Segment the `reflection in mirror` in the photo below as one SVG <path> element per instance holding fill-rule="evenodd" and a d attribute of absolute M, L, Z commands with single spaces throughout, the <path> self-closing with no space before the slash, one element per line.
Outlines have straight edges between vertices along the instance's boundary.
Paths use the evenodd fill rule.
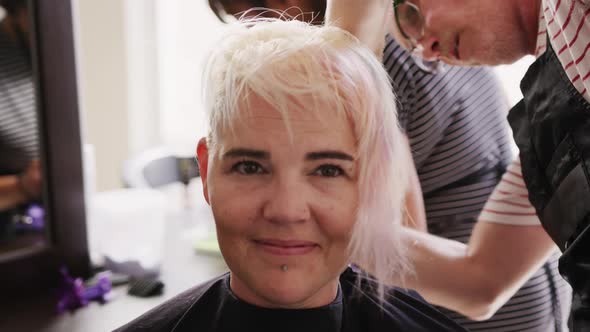
<path fill-rule="evenodd" d="M 29 32 L 29 11 L 27 7 L 28 0 L 0 0 L 0 262 L 6 257 L 14 256 L 25 249 L 41 247 L 46 243 L 46 233 L 44 225 L 44 209 L 41 201 L 42 185 L 39 139 L 32 65 Z"/>

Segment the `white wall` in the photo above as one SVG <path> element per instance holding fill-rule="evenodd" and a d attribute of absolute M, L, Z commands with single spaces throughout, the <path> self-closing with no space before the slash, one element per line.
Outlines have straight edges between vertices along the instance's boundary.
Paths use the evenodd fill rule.
<path fill-rule="evenodd" d="M 156 5 L 156 0 L 124 0 L 125 8 L 125 26 L 127 58 L 127 75 L 129 134 L 129 151 L 132 155 L 140 152 L 150 147 L 161 143 L 160 122 L 160 92 L 159 77 L 160 73 L 158 59 L 159 52 L 158 27 L 158 15 Z"/>
<path fill-rule="evenodd" d="M 223 26 L 208 7 L 207 1 L 201 0 L 156 0 L 158 21 L 158 37 L 159 45 L 158 52 L 160 87 L 161 133 L 163 142 L 173 147 L 179 154 L 194 154 L 198 140 L 207 133 L 207 126 L 205 113 L 202 107 L 201 92 L 201 75 L 206 54 L 220 36 Z"/>
<path fill-rule="evenodd" d="M 128 99 L 127 88 L 126 43 L 124 29 L 124 2 L 120 0 L 73 0 L 76 10 L 74 19 L 77 27 L 77 47 L 80 102 L 84 141 L 94 146 L 96 165 L 96 186 L 98 191 L 121 187 L 121 163 L 127 157 L 129 149 L 128 138 L 128 129 L 129 125 L 127 110 Z"/>
<path fill-rule="evenodd" d="M 522 94 L 520 90 L 520 82 L 524 76 L 528 68 L 532 63 L 535 59 L 531 56 L 528 56 L 511 65 L 507 65 L 499 66 L 495 68 L 497 74 L 499 78 L 502 83 L 510 101 L 510 106 L 514 106 L 516 103 L 522 99 Z"/>
<path fill-rule="evenodd" d="M 96 185 L 98 192 L 121 187 L 121 168 L 123 161 L 132 155 L 155 145 L 166 144 L 180 154 L 194 154 L 196 143 L 207 131 L 200 95 L 202 65 L 206 52 L 213 44 L 220 32 L 222 25 L 208 8 L 206 1 L 184 0 L 74 0 L 78 44 L 77 45 L 80 97 L 84 141 L 94 146 L 96 165 Z"/>

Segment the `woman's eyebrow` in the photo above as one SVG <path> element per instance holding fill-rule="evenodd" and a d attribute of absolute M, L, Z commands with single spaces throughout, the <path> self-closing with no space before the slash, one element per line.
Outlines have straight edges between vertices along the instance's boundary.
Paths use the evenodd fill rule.
<path fill-rule="evenodd" d="M 229 150 L 223 154 L 222 158 L 224 159 L 245 157 L 257 159 L 270 159 L 270 155 L 269 153 L 265 151 L 252 149 L 242 148 L 235 148 Z"/>
<path fill-rule="evenodd" d="M 338 151 L 318 151 L 316 152 L 311 152 L 306 154 L 306 160 L 311 160 L 311 161 L 315 160 L 328 159 L 336 159 L 350 161 L 354 161 L 354 158 L 350 155 L 346 153 Z"/>

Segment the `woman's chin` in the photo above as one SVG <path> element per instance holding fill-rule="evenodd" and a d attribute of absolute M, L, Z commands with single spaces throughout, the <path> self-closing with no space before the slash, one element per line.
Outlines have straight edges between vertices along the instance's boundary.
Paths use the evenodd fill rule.
<path fill-rule="evenodd" d="M 259 278 L 251 283 L 249 287 L 244 284 L 242 284 L 246 289 L 231 287 L 238 297 L 247 302 L 261 307 L 294 309 L 318 307 L 329 304 L 334 300 L 337 290 L 337 281 L 333 283 L 333 287 L 327 285 L 321 286 L 322 282 L 314 282 L 309 279 L 309 276 L 300 275 L 295 273 L 291 275 L 283 275 L 279 278 Z M 271 277 L 271 273 L 266 276 Z M 290 272 L 281 272 L 287 274 Z"/>
<path fill-rule="evenodd" d="M 286 278 L 279 281 L 270 281 L 259 286 L 257 292 L 267 305 L 268 307 L 294 309 L 295 308 L 304 308 L 319 305 L 314 305 L 318 291 L 318 290 L 307 285 L 297 285 L 297 281 L 290 278 Z"/>
<path fill-rule="evenodd" d="M 331 298 L 318 298 L 316 292 L 306 292 L 298 290 L 288 289 L 282 289 L 278 290 L 274 290 L 265 294 L 267 305 L 266 307 L 288 309 L 299 309 L 320 307 L 326 305 L 327 305 L 333 301 L 335 296 Z"/>

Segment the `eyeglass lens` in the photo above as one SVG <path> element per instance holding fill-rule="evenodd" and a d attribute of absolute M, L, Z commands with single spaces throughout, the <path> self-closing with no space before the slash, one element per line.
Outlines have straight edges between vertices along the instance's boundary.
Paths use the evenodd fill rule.
<path fill-rule="evenodd" d="M 404 1 L 396 6 L 397 16 L 399 22 L 400 28 L 405 35 L 413 41 L 417 41 L 423 37 L 424 29 L 424 19 L 417 6 L 410 2 Z"/>

